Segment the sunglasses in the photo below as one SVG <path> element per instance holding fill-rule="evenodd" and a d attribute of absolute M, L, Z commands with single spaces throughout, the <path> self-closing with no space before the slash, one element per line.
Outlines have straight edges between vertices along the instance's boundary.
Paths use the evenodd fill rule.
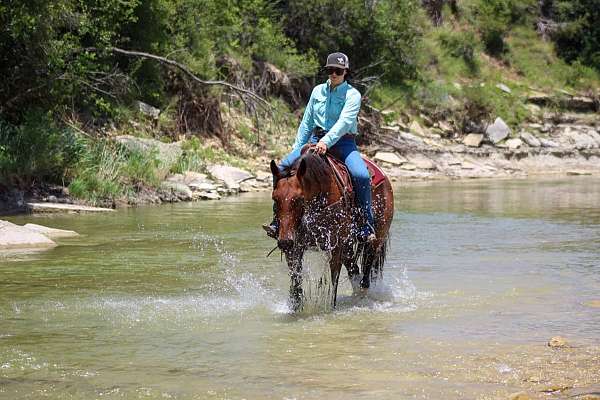
<path fill-rule="evenodd" d="M 341 68 L 332 68 L 330 67 L 325 69 L 328 75 L 334 75 L 334 74 L 339 76 L 343 75 L 345 70 Z"/>

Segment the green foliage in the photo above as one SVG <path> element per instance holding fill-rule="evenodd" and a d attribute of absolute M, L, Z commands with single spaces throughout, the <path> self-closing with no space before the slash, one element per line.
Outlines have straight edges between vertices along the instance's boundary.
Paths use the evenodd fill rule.
<path fill-rule="evenodd" d="M 476 55 L 476 48 L 477 42 L 476 35 L 470 31 L 464 31 L 452 32 L 446 31 L 441 33 L 439 39 L 441 44 L 450 55 L 457 58 L 462 58 L 471 73 L 478 73 L 479 67 Z"/>
<path fill-rule="evenodd" d="M 555 2 L 555 11 L 558 19 L 561 24 L 559 29 L 554 36 L 556 42 L 559 55 L 570 62 L 577 60 L 600 71 L 600 0 L 563 0 Z"/>
<path fill-rule="evenodd" d="M 315 51 L 320 62 L 326 58 L 327 54 L 336 51 L 345 52 L 349 57 L 354 71 L 376 63 L 367 73 L 385 73 L 388 81 L 398 81 L 416 76 L 416 52 L 420 35 L 421 10 L 417 1 L 413 0 L 400 1 L 386 0 L 375 2 L 366 2 L 362 0 L 348 0 L 342 4 L 332 0 L 285 0 L 277 3 L 282 15 L 285 15 L 284 28 L 286 33 L 294 42 L 301 52 Z"/>
<path fill-rule="evenodd" d="M 110 203 L 124 196 L 131 190 L 141 189 L 145 187 L 157 187 L 164 176 L 156 151 L 148 152 L 132 151 L 117 143 L 103 140 L 93 141 L 89 140 L 85 142 L 85 152 L 75 167 L 74 177 L 69 186 L 70 191 L 73 196 L 85 199 L 96 204 Z"/>
<path fill-rule="evenodd" d="M 468 2 L 467 7 L 468 13 L 474 25 L 478 27 L 486 52 L 495 57 L 499 57 L 506 53 L 508 49 L 505 41 L 506 36 L 512 27 L 525 24 L 531 20 L 537 5 L 535 0 L 473 0 Z"/>
<path fill-rule="evenodd" d="M 26 114 L 23 124 L 16 126 L 0 119 L 0 181 L 27 186 L 37 180 L 59 183 L 70 176 L 72 168 L 80 157 L 84 150 L 82 141 L 70 128 L 61 128 L 46 114 L 37 111 Z"/>
<path fill-rule="evenodd" d="M 120 179 L 121 173 L 121 167 L 126 161 L 126 152 L 122 147 L 106 141 L 99 141 L 95 142 L 89 141 L 86 144 L 87 149 L 77 166 L 75 177 L 69 186 L 70 193 L 76 197 L 84 199 L 96 204 L 106 201 L 111 201 L 123 195 L 125 190 Z"/>
<path fill-rule="evenodd" d="M 571 66 L 555 55 L 553 43 L 541 39 L 535 31 L 528 27 L 518 27 L 513 30 L 507 40 L 511 47 L 511 52 L 503 58 L 527 81 L 539 88 L 555 89 L 564 87 L 584 90 L 595 87 L 600 80 L 600 74 L 577 60 Z"/>

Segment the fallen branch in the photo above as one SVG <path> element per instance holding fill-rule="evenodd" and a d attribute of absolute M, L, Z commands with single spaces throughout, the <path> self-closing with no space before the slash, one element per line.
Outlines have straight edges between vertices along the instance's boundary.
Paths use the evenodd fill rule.
<path fill-rule="evenodd" d="M 115 47 L 111 47 L 109 50 L 116 53 L 129 56 L 140 57 L 154 60 L 177 68 L 186 74 L 194 81 L 203 85 L 216 85 L 223 86 L 240 94 L 246 95 L 262 104 L 266 108 L 270 110 L 271 106 L 266 100 L 252 91 L 243 88 L 221 80 L 203 80 L 199 78 L 193 73 L 192 73 L 188 67 L 171 59 L 148 53 L 136 51 L 126 50 Z"/>

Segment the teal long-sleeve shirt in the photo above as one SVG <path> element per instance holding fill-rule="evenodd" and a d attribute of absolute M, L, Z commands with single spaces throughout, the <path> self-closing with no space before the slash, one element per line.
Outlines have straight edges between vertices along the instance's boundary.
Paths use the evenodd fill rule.
<path fill-rule="evenodd" d="M 312 92 L 299 127 L 293 149 L 298 149 L 308 142 L 312 132 L 317 126 L 328 132 L 321 140 L 330 148 L 345 134 L 358 134 L 357 119 L 361 104 L 361 96 L 360 92 L 345 81 L 331 91 L 329 79 L 327 82 L 316 86 Z"/>

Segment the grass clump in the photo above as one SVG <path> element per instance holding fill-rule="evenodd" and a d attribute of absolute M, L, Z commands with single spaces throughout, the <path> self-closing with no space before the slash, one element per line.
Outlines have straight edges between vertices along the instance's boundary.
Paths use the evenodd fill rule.
<path fill-rule="evenodd" d="M 126 197 L 146 187 L 158 187 L 165 175 L 161 168 L 161 164 L 157 157 L 157 151 L 143 152 L 136 150 L 130 150 L 120 144 L 105 140 L 91 141 L 86 142 L 86 151 L 76 166 L 74 177 L 69 186 L 69 190 L 72 195 L 98 205 L 110 205 L 120 198 Z"/>
<path fill-rule="evenodd" d="M 72 174 L 72 170 L 84 152 L 84 147 L 81 137 L 73 130 L 67 127 L 61 127 L 53 120 L 49 114 L 38 111 L 26 113 L 23 124 L 14 125 L 0 118 L 0 183 L 26 188 L 38 181 L 60 183 L 69 179 Z"/>

